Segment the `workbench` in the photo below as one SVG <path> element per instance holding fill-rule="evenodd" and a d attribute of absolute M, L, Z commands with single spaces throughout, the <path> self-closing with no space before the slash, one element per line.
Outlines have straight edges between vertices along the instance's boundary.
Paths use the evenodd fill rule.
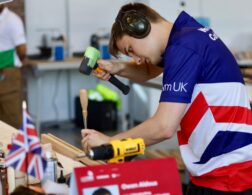
<path fill-rule="evenodd" d="M 0 120 L 0 132 L 1 136 L 0 137 L 0 141 L 3 145 L 3 148 L 5 152 L 7 149 L 7 145 L 10 144 L 14 134 L 15 136 L 18 132 L 18 130 L 9 125 L 5 123 Z M 74 167 L 77 167 L 84 166 L 82 163 L 75 161 L 69 157 L 57 152 L 56 154 L 59 161 L 61 163 L 64 168 L 64 174 L 67 175 L 71 173 Z M 33 177 L 31 177 L 30 176 L 29 181 L 32 184 L 38 183 L 41 182 L 37 179 Z M 59 176 L 59 173 L 58 174 Z"/>

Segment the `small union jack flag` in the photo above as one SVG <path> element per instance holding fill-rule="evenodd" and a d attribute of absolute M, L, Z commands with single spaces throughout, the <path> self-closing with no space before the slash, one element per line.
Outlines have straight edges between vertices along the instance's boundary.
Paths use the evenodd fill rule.
<path fill-rule="evenodd" d="M 12 146 L 6 158 L 6 166 L 10 166 L 22 172 L 24 172 L 39 179 L 39 180 L 43 179 L 44 172 L 47 164 L 44 155 L 39 138 L 38 137 L 37 132 L 30 116 L 26 110 L 26 105 L 24 101 L 23 104 L 23 122 L 22 127 L 21 127 L 19 132 L 12 141 Z"/>

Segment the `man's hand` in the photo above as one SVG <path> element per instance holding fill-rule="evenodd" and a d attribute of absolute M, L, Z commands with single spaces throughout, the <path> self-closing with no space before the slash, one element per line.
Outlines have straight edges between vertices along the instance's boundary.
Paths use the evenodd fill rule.
<path fill-rule="evenodd" d="M 92 71 L 93 75 L 99 78 L 100 79 L 104 80 L 108 80 L 110 78 L 110 74 L 117 74 L 121 71 L 123 67 L 122 68 L 122 63 L 118 61 L 104 60 L 101 59 L 97 61 L 98 65 L 100 69 L 104 70 L 105 71 L 94 70 Z"/>
<path fill-rule="evenodd" d="M 95 130 L 89 129 L 84 129 L 81 131 L 82 137 L 82 142 L 81 140 L 82 146 L 85 152 L 87 152 L 89 148 L 102 145 L 103 144 L 109 143 L 111 140 L 111 138 L 110 137 L 103 134 Z"/>

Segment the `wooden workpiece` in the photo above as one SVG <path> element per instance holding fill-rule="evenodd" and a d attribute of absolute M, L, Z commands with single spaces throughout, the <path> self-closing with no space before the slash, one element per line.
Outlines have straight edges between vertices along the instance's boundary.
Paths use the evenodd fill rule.
<path fill-rule="evenodd" d="M 44 144 L 49 143 L 53 144 L 52 145 L 53 150 L 57 152 L 74 160 L 80 161 L 82 163 L 87 166 L 88 166 L 104 164 L 106 163 L 102 161 L 94 161 L 86 157 L 78 159 L 76 159 L 76 156 L 81 153 L 85 153 L 80 149 L 75 147 L 61 139 L 54 136 L 55 135 L 49 134 L 42 134 L 41 137 L 41 142 Z"/>

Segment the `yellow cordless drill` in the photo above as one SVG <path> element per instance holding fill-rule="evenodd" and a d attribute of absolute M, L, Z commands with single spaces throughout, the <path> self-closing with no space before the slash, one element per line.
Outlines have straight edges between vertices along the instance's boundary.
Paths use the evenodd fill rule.
<path fill-rule="evenodd" d="M 144 140 L 140 138 L 134 139 L 128 138 L 126 139 L 118 140 L 114 140 L 112 141 L 108 144 L 103 144 L 103 145 L 91 148 L 87 153 L 86 156 L 94 160 L 105 160 L 109 163 L 117 163 L 126 161 L 131 159 L 137 155 L 142 154 L 144 154 L 145 147 Z"/>

